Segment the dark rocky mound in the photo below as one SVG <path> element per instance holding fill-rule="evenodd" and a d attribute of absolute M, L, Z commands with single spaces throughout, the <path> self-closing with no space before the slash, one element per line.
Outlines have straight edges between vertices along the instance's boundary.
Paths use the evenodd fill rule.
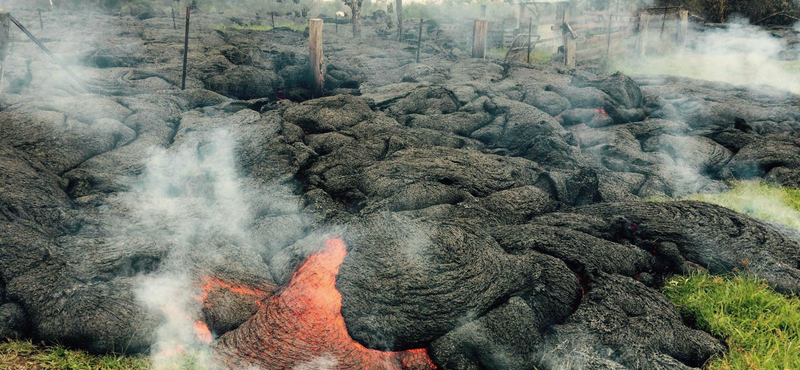
<path fill-rule="evenodd" d="M 800 293 L 800 234 L 711 205 L 694 202 L 647 202 L 642 199 L 726 190 L 726 180 L 758 178 L 793 187 L 800 181 L 800 112 L 797 96 L 780 92 L 767 93 L 718 83 L 658 77 L 597 76 L 556 66 L 502 66 L 486 60 L 450 60 L 424 52 L 421 64 L 391 40 L 356 44 L 334 37 L 328 49 L 330 92 L 349 93 L 296 103 L 305 98 L 302 34 L 281 30 L 272 35 L 250 31 L 203 31 L 191 52 L 190 89 L 178 91 L 181 41 L 165 16 L 146 19 L 140 35 L 123 22 L 95 16 L 116 32 L 109 39 L 125 48 L 97 44 L 64 51 L 80 74 L 91 77 L 93 94 L 78 94 L 68 79 L 48 79 L 58 68 L 39 58 L 31 45 L 21 45 L 9 61 L 8 81 L 19 77 L 26 59 L 33 59 L 30 85 L 0 98 L 0 337 L 29 336 L 83 347 L 95 351 L 145 352 L 163 334 L 156 329 L 165 314 L 147 303 L 154 282 L 181 282 L 195 315 L 225 339 L 259 332 L 260 319 L 243 324 L 291 282 L 293 274 L 332 237 L 341 236 L 349 248 L 336 280 L 348 335 L 371 350 L 427 349 L 433 362 L 442 369 L 598 368 L 694 369 L 725 349 L 718 340 L 686 323 L 658 290 L 664 277 L 700 269 L 721 274 L 735 269 L 753 273 L 783 293 Z M 61 40 L 54 29 L 49 44 Z"/>

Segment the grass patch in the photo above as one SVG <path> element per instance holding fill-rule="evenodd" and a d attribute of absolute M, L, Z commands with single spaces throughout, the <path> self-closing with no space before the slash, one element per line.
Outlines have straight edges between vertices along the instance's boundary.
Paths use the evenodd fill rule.
<path fill-rule="evenodd" d="M 62 346 L 38 346 L 29 341 L 12 340 L 0 344 L 0 370 L 126 370 L 145 370 L 149 368 L 149 362 L 145 357 L 139 356 L 105 355 L 101 356 L 92 355 L 84 351 L 68 349 Z"/>
<path fill-rule="evenodd" d="M 246 25 L 232 24 L 231 25 L 219 24 L 214 26 L 214 29 L 219 30 L 233 29 L 238 30 L 266 31 L 272 30 L 272 26 L 263 22 L 259 24 L 250 24 Z M 306 25 L 299 25 L 292 22 L 280 22 L 275 24 L 275 28 L 286 28 L 290 29 L 294 31 L 301 32 L 305 31 Z"/>
<path fill-rule="evenodd" d="M 685 199 L 702 201 L 719 205 L 761 220 L 769 221 L 785 225 L 800 231 L 800 189 L 794 189 L 769 185 L 761 181 L 741 181 L 732 183 L 732 188 L 729 192 L 714 194 L 697 194 L 689 196 Z"/>
<path fill-rule="evenodd" d="M 531 63 L 544 63 L 548 62 L 552 59 L 553 53 L 548 51 L 533 49 L 530 54 Z M 487 57 L 493 57 L 499 59 L 504 59 L 509 48 L 487 48 L 486 53 Z M 525 62 L 526 61 L 524 52 L 520 53 L 517 60 Z"/>
<path fill-rule="evenodd" d="M 774 291 L 759 279 L 743 276 L 717 277 L 702 272 L 688 276 L 677 276 L 668 280 L 664 288 L 665 293 L 684 315 L 693 318 L 699 328 L 725 339 L 730 348 L 724 357 L 712 361 L 704 367 L 711 370 L 777 370 L 800 369 L 800 299 L 783 295 Z M 800 230 L 800 190 L 769 185 L 761 181 L 742 181 L 732 183 L 730 192 L 714 194 L 696 194 L 684 198 L 716 204 L 759 219 L 782 224 Z"/>
<path fill-rule="evenodd" d="M 772 290 L 762 281 L 753 278 L 738 276 L 722 278 L 703 273 L 687 276 L 676 276 L 668 281 L 664 289 L 666 294 L 684 315 L 694 317 L 699 328 L 726 339 L 730 349 L 724 357 L 711 361 L 705 368 L 712 370 L 748 370 L 752 369 L 777 370 L 800 369 L 800 300 L 796 297 L 787 297 Z"/>

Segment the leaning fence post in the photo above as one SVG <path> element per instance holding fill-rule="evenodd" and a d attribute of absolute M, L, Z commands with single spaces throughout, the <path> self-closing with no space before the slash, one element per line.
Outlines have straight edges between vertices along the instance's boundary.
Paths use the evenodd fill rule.
<path fill-rule="evenodd" d="M 46 54 L 55 62 L 80 85 L 83 90 L 87 92 L 91 92 L 82 80 L 69 69 L 66 64 L 62 63 L 58 58 L 25 27 L 9 13 L 4 17 L 7 17 L 9 21 L 15 25 L 32 41 Z M 3 55 L 2 58 L 6 58 Z"/>
<path fill-rule="evenodd" d="M 5 63 L 8 51 L 10 39 L 10 12 L 2 10 L 0 10 L 0 86 L 2 83 L 4 78 L 5 70 Z"/>
<path fill-rule="evenodd" d="M 312 95 L 314 98 L 323 96 L 325 70 L 323 48 L 322 41 L 323 19 L 314 18 L 309 20 L 309 58 L 310 74 L 312 81 Z"/>
<path fill-rule="evenodd" d="M 689 10 L 679 10 L 678 15 L 679 15 L 678 22 L 678 31 L 676 43 L 681 47 L 684 47 L 687 38 L 688 28 L 688 16 Z"/>
<path fill-rule="evenodd" d="M 472 58 L 485 58 L 487 36 L 488 32 L 488 20 L 475 20 L 474 23 L 473 37 L 473 41 Z"/>
<path fill-rule="evenodd" d="M 562 26 L 564 37 L 564 47 L 565 65 L 570 68 L 575 68 L 576 64 L 576 45 L 574 36 L 569 25 L 569 8 L 565 6 L 562 21 Z"/>
<path fill-rule="evenodd" d="M 40 22 L 40 29 L 43 30 L 43 21 L 41 8 L 37 8 L 38 13 Z"/>
<path fill-rule="evenodd" d="M 183 68 L 181 89 L 185 91 L 187 71 L 188 55 L 189 30 L 190 24 L 190 7 L 187 7 L 186 10 L 185 36 L 184 49 Z"/>
<path fill-rule="evenodd" d="M 637 43 L 637 53 L 639 57 L 644 57 L 646 54 L 646 50 L 647 44 L 650 15 L 647 11 L 639 13 L 639 23 Z"/>
<path fill-rule="evenodd" d="M 420 19 L 419 31 L 418 40 L 417 50 L 416 57 L 416 63 L 420 63 L 421 40 L 423 24 L 423 19 Z"/>

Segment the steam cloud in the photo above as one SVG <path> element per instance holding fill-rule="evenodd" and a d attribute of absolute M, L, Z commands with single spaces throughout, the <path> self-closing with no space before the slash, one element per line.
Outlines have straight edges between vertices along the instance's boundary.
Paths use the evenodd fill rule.
<path fill-rule="evenodd" d="M 161 323 L 156 331 L 157 340 L 152 352 L 154 369 L 175 368 L 187 355 L 204 368 L 210 368 L 210 346 L 199 335 L 195 327 L 200 319 L 201 293 L 196 284 L 199 270 L 221 264 L 225 259 L 215 247 L 220 244 L 248 245 L 247 227 L 253 219 L 244 195 L 242 180 L 237 174 L 234 154 L 235 142 L 231 133 L 224 130 L 217 130 L 204 135 L 196 135 L 175 148 L 154 150 L 143 175 L 132 187 L 132 193 L 125 195 L 141 233 L 149 235 L 159 242 L 171 246 L 159 272 L 143 277 L 135 291 L 137 297 L 147 309 L 161 317 Z M 219 243 L 207 243 L 209 239 Z"/>
<path fill-rule="evenodd" d="M 155 332 L 155 344 L 151 351 L 154 369 L 171 369 L 189 360 L 202 369 L 215 369 L 210 350 L 211 333 L 202 321 L 202 291 L 198 285 L 204 277 L 232 270 L 239 276 L 248 269 L 238 270 L 241 266 L 256 263 L 271 245 L 250 231 L 257 218 L 255 212 L 293 212 L 298 210 L 290 205 L 292 196 L 284 187 L 265 187 L 239 174 L 237 162 L 238 137 L 234 128 L 181 132 L 169 149 L 153 149 L 142 175 L 129 184 L 131 191 L 117 195 L 115 201 L 127 205 L 129 220 L 109 221 L 109 234 L 124 235 L 125 239 L 140 240 L 163 249 L 164 257 L 156 271 L 140 277 L 134 291 L 137 299 L 159 322 Z M 256 282 L 270 277 L 266 276 L 244 276 Z"/>
<path fill-rule="evenodd" d="M 738 18 L 731 21 L 726 28 L 710 29 L 699 32 L 691 32 L 685 50 L 674 51 L 668 43 L 656 45 L 659 50 L 641 61 L 628 61 L 621 69 L 628 72 L 652 74 L 675 75 L 730 83 L 736 85 L 765 85 L 800 93 L 800 74 L 783 60 L 797 53 L 790 48 L 786 39 L 773 36 L 770 32 L 751 24 L 745 19 Z M 657 37 L 657 32 L 651 32 L 651 39 Z"/>

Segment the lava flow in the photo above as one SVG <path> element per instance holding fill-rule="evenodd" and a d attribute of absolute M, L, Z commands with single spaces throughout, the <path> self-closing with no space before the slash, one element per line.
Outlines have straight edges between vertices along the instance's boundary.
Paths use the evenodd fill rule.
<path fill-rule="evenodd" d="M 327 241 L 323 251 L 313 255 L 296 271 L 288 285 L 267 301 L 258 313 L 236 330 L 221 337 L 215 344 L 220 361 L 232 368 L 242 368 L 255 365 L 266 369 L 291 369 L 297 366 L 310 363 L 321 356 L 330 357 L 336 360 L 336 369 L 371 370 L 415 370 L 436 369 L 424 348 L 399 352 L 390 352 L 367 349 L 349 336 L 341 312 L 341 295 L 336 289 L 335 285 L 339 267 L 347 254 L 345 242 L 337 237 Z"/>
<path fill-rule="evenodd" d="M 194 328 L 197 338 L 201 341 L 205 343 L 211 343 L 212 339 L 212 335 L 207 325 L 202 321 L 199 320 L 194 323 Z"/>

